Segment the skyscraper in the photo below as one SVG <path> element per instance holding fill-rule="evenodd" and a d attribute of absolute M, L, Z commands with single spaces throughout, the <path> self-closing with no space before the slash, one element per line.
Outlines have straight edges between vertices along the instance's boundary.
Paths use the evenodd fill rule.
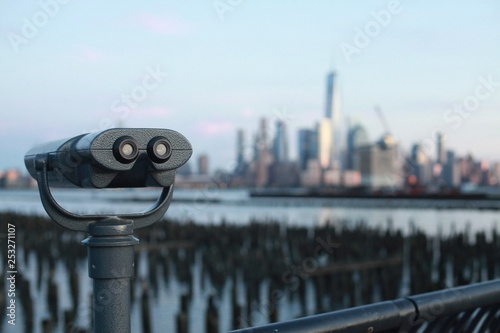
<path fill-rule="evenodd" d="M 272 161 L 271 155 L 269 150 L 268 135 L 268 127 L 266 118 L 261 118 L 260 125 L 258 133 L 256 137 L 255 148 L 257 168 L 256 171 L 255 185 L 258 187 L 266 186 L 268 182 L 269 172 L 268 168 Z"/>
<path fill-rule="evenodd" d="M 442 165 L 442 166 L 446 164 L 447 154 L 445 147 L 445 135 L 439 132 L 436 136 L 437 142 L 437 157 L 436 162 Z"/>
<path fill-rule="evenodd" d="M 358 149 L 356 153 L 358 157 L 360 170 L 362 178 L 362 184 L 374 188 L 381 188 L 386 187 L 397 188 L 402 185 L 401 168 L 398 156 L 398 148 L 396 140 L 391 135 L 384 135 L 376 144 L 363 146 Z"/>
<path fill-rule="evenodd" d="M 201 175 L 208 175 L 208 165 L 209 161 L 208 159 L 208 155 L 204 154 L 198 157 L 198 173 Z"/>
<path fill-rule="evenodd" d="M 455 156 L 455 152 L 450 150 L 446 152 L 447 159 L 445 165 L 443 166 L 442 175 L 442 179 L 447 187 L 456 187 L 460 186 L 460 178 L 461 178 L 459 165 Z"/>
<path fill-rule="evenodd" d="M 240 176 L 244 174 L 246 170 L 246 166 L 247 166 L 245 159 L 245 133 L 243 129 L 239 129 L 237 132 L 236 158 L 236 166 L 234 172 L 235 174 Z"/>
<path fill-rule="evenodd" d="M 356 168 L 355 157 L 355 153 L 357 148 L 368 144 L 368 137 L 366 131 L 364 127 L 360 125 L 355 125 L 349 129 L 347 140 L 347 159 L 346 168 L 349 170 L 355 170 Z"/>
<path fill-rule="evenodd" d="M 322 169 L 327 169 L 332 166 L 333 152 L 334 148 L 333 144 L 334 144 L 332 126 L 333 125 L 331 120 L 327 118 L 323 118 L 319 124 L 317 132 L 318 134 L 318 139 L 319 161 Z"/>
<path fill-rule="evenodd" d="M 320 123 L 319 143 L 320 147 L 320 160 L 323 168 L 334 167 L 340 166 L 340 144 L 341 140 L 340 133 L 340 116 L 339 99 L 336 75 L 334 71 L 327 74 L 326 87 L 325 117 Z M 325 166 L 326 160 L 328 163 L 326 167 Z M 328 122 L 330 123 L 329 125 L 325 124 Z M 329 147 L 327 152 L 326 147 Z"/>
<path fill-rule="evenodd" d="M 299 160 L 300 166 L 303 171 L 307 168 L 307 164 L 309 160 L 318 158 L 318 135 L 317 131 L 309 129 L 300 129 L 298 133 L 298 140 Z"/>
<path fill-rule="evenodd" d="M 273 144 L 273 153 L 274 159 L 278 162 L 284 162 L 288 161 L 288 143 L 287 130 L 286 123 L 279 119 L 276 123 L 276 131 Z"/>
<path fill-rule="evenodd" d="M 239 129 L 237 133 L 237 164 L 240 165 L 244 163 L 244 147 L 245 143 L 244 136 L 245 136 L 244 131 L 243 129 Z"/>
<path fill-rule="evenodd" d="M 331 71 L 327 76 L 327 83 L 325 111 L 325 117 L 333 120 L 336 115 L 338 99 L 336 86 L 335 73 Z"/>
<path fill-rule="evenodd" d="M 412 147 L 410 159 L 411 157 L 411 164 L 415 169 L 410 170 L 410 174 L 416 176 L 418 184 L 423 185 L 427 185 L 431 183 L 432 179 L 432 164 L 423 147 L 421 144 L 414 144 Z"/>

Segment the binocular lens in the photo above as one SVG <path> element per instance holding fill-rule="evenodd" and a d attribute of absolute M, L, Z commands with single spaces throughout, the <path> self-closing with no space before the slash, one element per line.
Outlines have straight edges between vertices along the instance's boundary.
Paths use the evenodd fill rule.
<path fill-rule="evenodd" d="M 134 152 L 134 148 L 131 144 L 127 143 L 122 146 L 122 152 L 124 156 L 129 156 L 133 154 Z"/>
<path fill-rule="evenodd" d="M 156 137 L 151 140 L 148 144 L 148 155 L 153 161 L 157 163 L 161 163 L 166 161 L 170 158 L 172 150 L 170 142 L 166 138 L 162 137 Z"/>
<path fill-rule="evenodd" d="M 155 154 L 159 156 L 163 156 L 164 155 L 168 152 L 168 147 L 163 143 L 161 143 L 156 146 Z"/>
<path fill-rule="evenodd" d="M 116 140 L 113 149 L 114 155 L 117 160 L 123 163 L 131 163 L 137 158 L 138 154 L 138 144 L 133 138 L 129 137 L 123 137 Z"/>

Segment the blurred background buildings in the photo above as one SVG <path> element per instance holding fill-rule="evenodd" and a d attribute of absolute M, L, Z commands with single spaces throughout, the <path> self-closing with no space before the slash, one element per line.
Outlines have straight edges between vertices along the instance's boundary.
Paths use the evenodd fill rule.
<path fill-rule="evenodd" d="M 237 133 L 236 158 L 236 166 L 232 172 L 231 185 L 253 187 L 328 187 L 351 188 L 360 187 L 374 189 L 411 189 L 415 191 L 439 191 L 445 189 L 455 189 L 479 186 L 498 186 L 500 177 L 500 166 L 497 162 L 490 165 L 487 161 L 474 159 L 473 155 L 459 156 L 446 146 L 446 139 L 443 133 L 437 133 L 433 140 L 427 140 L 426 144 L 415 143 L 410 152 L 406 153 L 401 150 L 396 137 L 391 134 L 388 124 L 379 106 L 374 108 L 387 132 L 372 142 L 363 124 L 359 122 L 343 122 L 336 83 L 336 74 L 332 72 L 327 74 L 325 112 L 324 117 L 318 117 L 313 128 L 302 128 L 292 134 L 297 142 L 297 161 L 291 161 L 288 156 L 289 139 L 286 122 L 279 119 L 272 125 L 265 119 L 261 119 L 259 127 L 253 138 L 253 156 L 247 159 L 245 155 L 247 140 L 246 133 L 240 128 Z M 428 144 L 433 141 L 434 147 Z"/>

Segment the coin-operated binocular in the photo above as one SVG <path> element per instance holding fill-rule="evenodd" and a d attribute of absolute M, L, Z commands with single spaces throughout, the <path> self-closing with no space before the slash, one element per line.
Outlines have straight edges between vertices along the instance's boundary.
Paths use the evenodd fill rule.
<path fill-rule="evenodd" d="M 191 143 L 181 134 L 172 130 L 162 129 L 111 129 L 100 132 L 80 135 L 72 138 L 43 144 L 31 149 L 25 156 L 25 164 L 29 172 L 37 181 L 42 203 L 47 213 L 55 222 L 68 229 L 89 232 L 89 237 L 82 242 L 88 247 L 89 261 L 89 276 L 94 279 L 94 332 L 130 332 L 130 281 L 134 273 L 134 247 L 139 241 L 133 235 L 133 230 L 151 225 L 160 219 L 165 213 L 171 201 L 176 169 L 186 163 L 192 154 Z M 147 211 L 133 214 L 94 215 L 81 215 L 70 212 L 61 207 L 51 194 L 50 187 L 113 188 L 148 187 L 163 187 L 162 192 L 156 203 Z"/>

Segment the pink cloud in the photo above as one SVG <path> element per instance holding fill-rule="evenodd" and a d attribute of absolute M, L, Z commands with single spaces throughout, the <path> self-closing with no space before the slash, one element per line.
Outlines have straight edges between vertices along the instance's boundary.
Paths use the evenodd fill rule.
<path fill-rule="evenodd" d="M 234 124 L 232 122 L 228 121 L 205 121 L 199 124 L 198 123 L 198 128 L 201 133 L 209 135 L 218 135 L 230 133 L 234 132 L 235 128 Z"/>
<path fill-rule="evenodd" d="M 139 14 L 138 14 L 135 20 L 138 25 L 143 28 L 152 32 L 160 34 L 173 35 L 180 35 L 189 32 L 192 28 L 191 26 L 182 20 L 172 16 L 166 15 L 159 15 L 151 13 L 144 12 Z"/>
<path fill-rule="evenodd" d="M 99 61 L 104 59 L 105 55 L 101 52 L 97 50 L 87 46 L 78 46 L 78 49 L 81 57 L 82 57 L 86 60 L 93 62 Z"/>
<path fill-rule="evenodd" d="M 103 55 L 93 50 L 87 49 L 88 50 L 83 50 L 84 55 L 87 59 L 92 60 L 99 60 L 103 58 Z"/>
<path fill-rule="evenodd" d="M 253 109 L 249 108 L 246 108 L 242 110 L 242 115 L 246 118 L 251 118 L 255 116 L 255 113 Z"/>

